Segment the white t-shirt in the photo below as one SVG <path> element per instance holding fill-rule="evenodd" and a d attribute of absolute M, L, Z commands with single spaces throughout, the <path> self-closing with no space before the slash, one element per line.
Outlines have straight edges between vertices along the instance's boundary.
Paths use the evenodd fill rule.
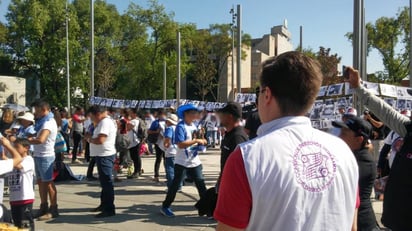
<path fill-rule="evenodd" d="M 110 156 L 116 154 L 115 142 L 116 140 L 117 129 L 114 122 L 110 117 L 107 117 L 102 120 L 99 123 L 95 129 L 92 138 L 96 138 L 100 135 L 98 134 L 103 134 L 107 136 L 105 142 L 102 144 L 94 144 L 90 143 L 90 155 L 93 156 L 100 156 L 98 157 Z"/>
<path fill-rule="evenodd" d="M 129 149 L 136 146 L 140 143 L 140 139 L 139 141 L 137 134 L 138 133 L 139 121 L 138 119 L 133 119 L 128 122 L 133 125 L 133 126 L 132 130 L 128 131 L 128 135 L 130 142 Z"/>
<path fill-rule="evenodd" d="M 191 146 L 184 149 L 177 148 L 177 152 L 175 160 L 175 163 L 188 168 L 193 168 L 199 166 L 201 163 L 198 153 L 199 149 L 197 144 Z M 187 125 L 184 121 L 180 121 L 176 127 L 175 136 L 175 143 L 177 144 L 184 141 L 191 140 L 193 139 L 193 133 L 197 131 L 195 124 Z"/>
<path fill-rule="evenodd" d="M 159 121 L 159 130 L 160 130 L 157 142 L 156 143 L 158 146 L 162 151 L 166 151 L 166 149 L 164 145 L 164 136 L 165 128 L 166 126 L 165 121 Z"/>
<path fill-rule="evenodd" d="M 289 230 L 346 231 L 351 229 L 354 215 L 357 196 L 358 182 L 358 167 L 354 156 L 349 148 L 341 139 L 312 128 L 309 118 L 303 117 L 285 117 L 261 125 L 258 131 L 258 138 L 240 145 L 243 160 L 252 196 L 252 205 L 249 223 L 246 230 Z"/>
<path fill-rule="evenodd" d="M 2 175 L 6 173 L 11 172 L 13 169 L 13 159 L 9 159 L 5 160 L 0 160 L 0 175 Z"/>
<path fill-rule="evenodd" d="M 55 148 L 55 142 L 58 130 L 57 124 L 54 118 L 50 118 L 49 120 L 45 122 L 41 128 L 37 133 L 37 139 L 43 130 L 49 130 L 50 132 L 49 136 L 48 137 L 45 142 L 41 144 L 37 144 L 33 145 L 33 149 L 34 157 L 38 157 L 55 156 L 55 151 L 54 146 Z"/>
<path fill-rule="evenodd" d="M 10 194 L 10 202 L 22 201 L 29 200 L 34 200 L 35 194 L 33 188 L 34 168 L 34 159 L 30 156 L 26 156 L 20 164 L 24 168 L 20 169 L 15 168 L 12 172 L 8 174 L 8 182 Z"/>

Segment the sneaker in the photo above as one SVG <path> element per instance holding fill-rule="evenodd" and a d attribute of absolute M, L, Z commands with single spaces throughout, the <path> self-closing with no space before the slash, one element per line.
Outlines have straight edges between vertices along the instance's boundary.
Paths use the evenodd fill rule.
<path fill-rule="evenodd" d="M 49 203 L 43 203 L 45 204 L 42 204 L 41 203 L 40 208 L 34 216 L 34 218 L 39 218 L 47 214 L 49 209 L 48 204 Z"/>
<path fill-rule="evenodd" d="M 52 217 L 53 218 L 57 218 L 59 216 L 58 207 L 57 205 L 53 206 L 50 206 L 49 212 L 51 213 Z"/>
<path fill-rule="evenodd" d="M 171 209 L 170 208 L 166 208 L 162 207 L 160 210 L 161 214 L 163 214 L 165 216 L 170 218 L 175 217 L 175 215 Z"/>

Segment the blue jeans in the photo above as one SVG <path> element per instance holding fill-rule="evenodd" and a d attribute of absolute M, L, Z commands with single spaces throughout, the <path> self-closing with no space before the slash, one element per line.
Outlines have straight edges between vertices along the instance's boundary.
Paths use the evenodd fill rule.
<path fill-rule="evenodd" d="M 215 146 L 216 145 L 217 135 L 217 131 L 207 131 L 206 135 L 208 143 L 208 145 L 211 145 Z"/>
<path fill-rule="evenodd" d="M 165 172 L 166 172 L 167 186 L 168 190 L 170 190 L 175 174 L 174 168 L 175 162 L 175 157 L 166 157 L 164 162 Z M 181 184 L 178 189 L 179 190 L 181 189 L 182 185 L 183 184 Z"/>
<path fill-rule="evenodd" d="M 113 213 L 115 212 L 114 197 L 114 189 L 112 177 L 112 172 L 113 170 L 115 157 L 115 153 L 114 155 L 102 157 L 97 156 L 93 158 L 95 159 L 98 171 L 100 184 L 102 189 L 100 199 L 100 207 L 101 205 L 104 212 Z"/>
<path fill-rule="evenodd" d="M 165 209 L 166 208 L 170 207 L 174 200 L 176 196 L 176 194 L 180 186 L 182 185 L 186 172 L 192 177 L 194 181 L 200 197 L 202 197 L 206 191 L 207 190 L 205 184 L 205 183 L 202 172 L 202 165 L 192 168 L 187 168 L 183 166 L 176 164 L 174 166 L 174 173 L 175 175 L 171 185 L 167 193 L 167 195 L 165 200 L 162 205 Z"/>

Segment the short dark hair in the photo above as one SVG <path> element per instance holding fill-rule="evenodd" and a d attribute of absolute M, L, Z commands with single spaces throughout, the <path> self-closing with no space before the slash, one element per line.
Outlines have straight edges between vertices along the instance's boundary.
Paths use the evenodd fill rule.
<path fill-rule="evenodd" d="M 31 145 L 28 139 L 24 138 L 17 138 L 14 142 L 15 146 L 17 144 L 24 146 L 22 147 L 30 148 Z"/>
<path fill-rule="evenodd" d="M 315 101 L 321 86 L 323 77 L 319 63 L 315 60 L 299 52 L 294 51 L 290 52 L 287 52 L 275 57 L 273 57 L 264 62 L 260 79 L 260 83 L 262 87 L 268 87 L 273 95 L 276 99 L 279 105 L 282 115 L 293 115 L 306 114 L 309 110 Z"/>
<path fill-rule="evenodd" d="M 91 113 L 91 114 L 95 115 L 99 113 L 107 111 L 106 107 L 102 107 L 97 105 L 95 105 L 91 106 L 88 110 L 87 113 Z"/>
<path fill-rule="evenodd" d="M 34 101 L 32 104 L 33 107 L 37 107 L 46 109 L 50 110 L 51 109 L 50 105 L 46 100 L 42 99 L 37 99 L 39 100 Z"/>

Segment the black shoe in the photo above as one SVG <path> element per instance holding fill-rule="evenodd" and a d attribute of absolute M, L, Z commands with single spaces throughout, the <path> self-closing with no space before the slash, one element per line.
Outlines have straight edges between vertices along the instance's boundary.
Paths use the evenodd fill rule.
<path fill-rule="evenodd" d="M 96 181 L 99 179 L 97 177 L 91 176 L 86 178 L 88 182 L 89 181 Z"/>
<path fill-rule="evenodd" d="M 102 212 L 98 214 L 94 217 L 97 218 L 104 218 L 114 216 L 116 215 L 115 212 Z"/>
<path fill-rule="evenodd" d="M 90 210 L 90 212 L 102 212 L 103 210 L 103 208 L 100 204 L 99 206 L 95 208 Z"/>

